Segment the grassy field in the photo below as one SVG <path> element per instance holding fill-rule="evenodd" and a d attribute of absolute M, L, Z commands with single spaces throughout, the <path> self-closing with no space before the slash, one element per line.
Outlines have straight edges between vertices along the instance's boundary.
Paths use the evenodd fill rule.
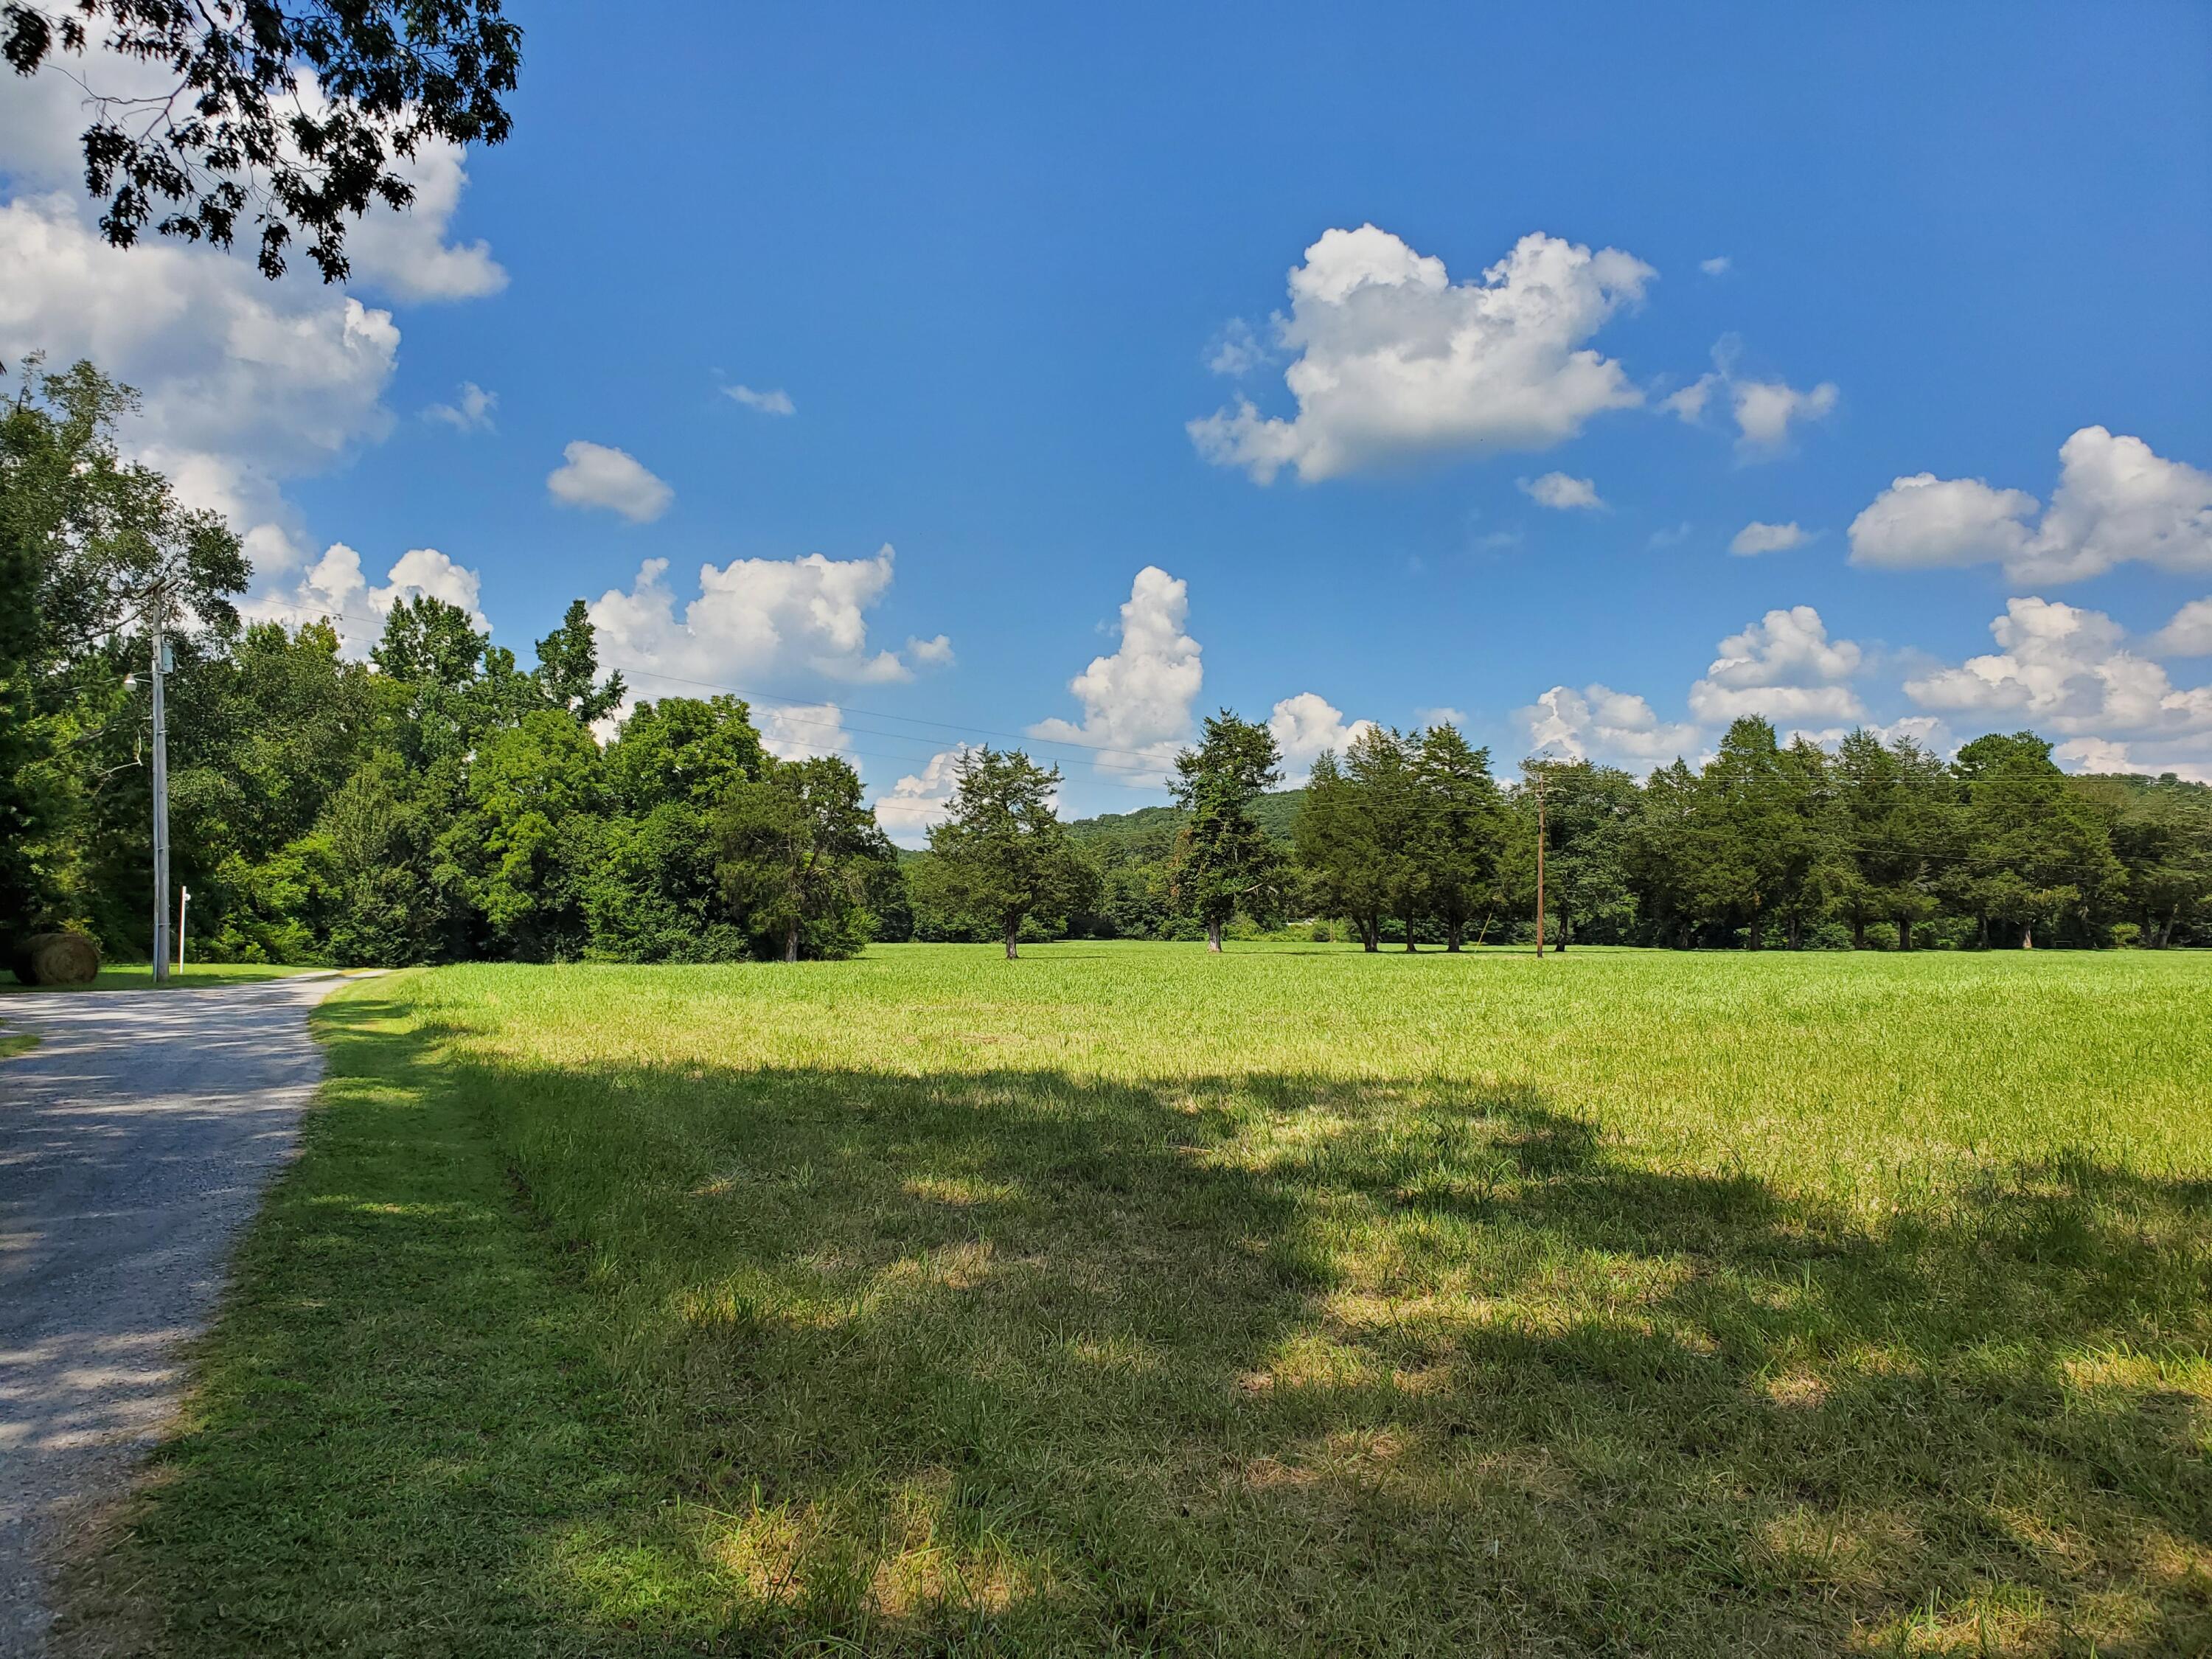
<path fill-rule="evenodd" d="M 2212 958 L 2175 954 L 1395 956 L 1327 949 L 1062 945 L 1006 963 L 988 947 L 893 947 L 846 965 L 710 969 L 453 968 L 349 987 L 318 1015 L 333 1071 L 304 1151 L 252 1236 L 189 1422 L 125 1537 L 77 1582 L 85 1644 L 210 1653 L 2179 1654 L 2212 1647 Z"/>

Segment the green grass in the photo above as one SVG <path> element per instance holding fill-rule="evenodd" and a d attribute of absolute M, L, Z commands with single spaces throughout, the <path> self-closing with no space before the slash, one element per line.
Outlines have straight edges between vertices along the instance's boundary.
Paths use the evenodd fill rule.
<path fill-rule="evenodd" d="M 191 988 L 260 981 L 319 970 L 308 967 L 237 963 L 188 963 L 182 970 L 173 969 L 163 988 Z M 154 989 L 151 963 L 123 963 L 103 966 L 88 986 L 26 986 L 15 981 L 11 975 L 0 981 L 0 994 L 65 994 L 89 990 Z"/>
<path fill-rule="evenodd" d="M 416 1653 L 2179 1654 L 2212 1645 L 2212 957 L 2132 953 L 1961 956 L 1363 955 L 1341 949 L 1064 945 L 996 961 L 990 947 L 896 947 L 841 966 L 446 969 L 349 987 L 318 1013 L 333 1074 L 297 1163 L 252 1237 L 192 1413 L 129 1538 L 82 1588 L 85 1607 L 138 1605 L 167 1651 Z"/>
<path fill-rule="evenodd" d="M 33 1033 L 14 1033 L 0 1030 L 0 1060 L 28 1052 L 36 1048 L 41 1040 L 40 1035 Z"/>

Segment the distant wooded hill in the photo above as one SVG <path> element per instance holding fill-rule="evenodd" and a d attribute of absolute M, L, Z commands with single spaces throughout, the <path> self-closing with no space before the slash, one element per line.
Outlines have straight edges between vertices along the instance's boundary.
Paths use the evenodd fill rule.
<path fill-rule="evenodd" d="M 1182 814 L 1172 805 L 1141 808 L 1127 813 L 1105 814 L 1069 822 L 1069 835 L 1089 849 L 1103 866 L 1163 860 L 1170 856 Z M 1257 797 L 1252 809 L 1254 817 L 1271 838 L 1286 844 L 1291 841 L 1295 819 L 1305 793 L 1303 788 L 1274 792 Z"/>

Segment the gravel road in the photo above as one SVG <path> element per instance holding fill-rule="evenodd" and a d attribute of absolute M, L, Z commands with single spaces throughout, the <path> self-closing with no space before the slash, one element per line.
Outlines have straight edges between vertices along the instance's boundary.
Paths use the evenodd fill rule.
<path fill-rule="evenodd" d="M 231 987 L 0 997 L 0 1031 L 38 1033 L 40 1047 L 0 1062 L 0 1656 L 39 1655 L 51 1622 L 53 1570 L 75 1525 L 127 1490 L 137 1463 L 178 1403 L 179 1345 L 204 1327 L 217 1297 L 231 1242 L 253 1213 L 264 1186 L 291 1152 L 301 1108 L 322 1073 L 322 1053 L 307 1033 L 307 1011 L 342 981 L 323 975 Z"/>

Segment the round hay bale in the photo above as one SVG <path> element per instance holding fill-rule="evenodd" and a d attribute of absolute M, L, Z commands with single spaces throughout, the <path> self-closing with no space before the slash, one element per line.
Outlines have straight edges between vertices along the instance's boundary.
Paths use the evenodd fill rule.
<path fill-rule="evenodd" d="M 91 982 L 99 970 L 100 961 L 99 948 L 94 939 L 81 933 L 64 931 L 30 935 L 19 942 L 12 964 L 16 978 L 25 984 L 48 986 L 85 984 Z"/>

